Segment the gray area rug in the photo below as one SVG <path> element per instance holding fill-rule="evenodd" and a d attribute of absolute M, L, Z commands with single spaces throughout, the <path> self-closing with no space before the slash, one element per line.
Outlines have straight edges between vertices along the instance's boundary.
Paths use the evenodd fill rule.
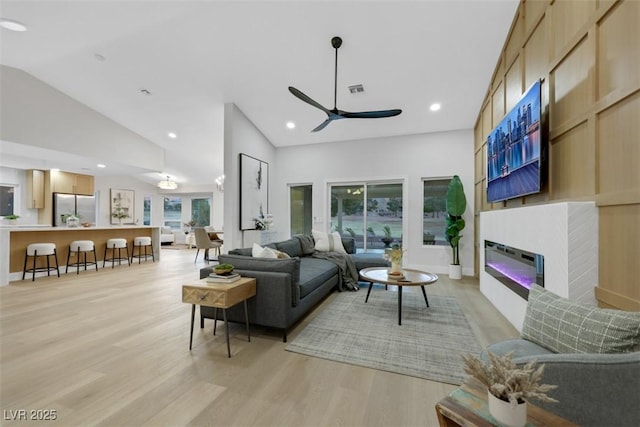
<path fill-rule="evenodd" d="M 368 301 L 365 305 L 366 290 L 365 286 L 358 292 L 344 292 L 337 295 L 285 349 L 289 351 L 316 357 L 447 383 L 460 386 L 465 380 L 464 365 L 460 355 L 465 352 L 477 354 L 481 351 L 464 314 L 453 297 L 429 295 L 426 287 L 430 307 L 427 307 L 419 288 L 406 289 L 403 293 L 402 325 L 398 325 L 397 308 L 397 291 L 374 287 Z"/>

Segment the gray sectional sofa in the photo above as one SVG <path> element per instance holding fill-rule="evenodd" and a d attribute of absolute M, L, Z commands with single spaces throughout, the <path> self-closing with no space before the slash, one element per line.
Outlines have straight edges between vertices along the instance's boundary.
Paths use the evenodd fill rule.
<path fill-rule="evenodd" d="M 252 324 L 283 330 L 283 341 L 286 342 L 288 330 L 331 292 L 342 284 L 339 266 L 330 261 L 313 257 L 314 250 L 307 245 L 303 245 L 300 238 L 294 236 L 290 239 L 265 246 L 287 253 L 290 258 L 280 259 L 253 258 L 251 248 L 236 249 L 231 251 L 226 255 L 220 255 L 218 259 L 220 263 L 234 264 L 235 270 L 243 276 L 257 278 L 257 295 L 248 301 L 249 319 Z M 389 265 L 381 254 L 355 253 L 355 242 L 353 238 L 342 237 L 342 243 L 349 256 L 353 261 L 357 270 L 368 267 Z M 244 305 L 240 304 L 227 310 L 227 319 L 236 322 L 244 322 Z M 200 306 L 202 328 L 205 318 L 215 318 L 215 308 Z M 207 267 L 200 270 L 200 278 L 205 278 L 213 271 L 213 267 Z"/>

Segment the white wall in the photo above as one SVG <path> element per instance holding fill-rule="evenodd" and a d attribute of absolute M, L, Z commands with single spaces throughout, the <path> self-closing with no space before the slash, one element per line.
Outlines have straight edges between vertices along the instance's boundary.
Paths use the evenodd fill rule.
<path fill-rule="evenodd" d="M 111 161 L 154 171 L 164 170 L 164 149 L 128 129 L 21 70 L 0 65 L 1 104 L 0 125 L 0 139 L 8 141 L 97 158 L 106 162 Z"/>
<path fill-rule="evenodd" d="M 93 178 L 96 197 L 98 216 L 97 226 L 109 226 L 111 221 L 110 200 L 110 189 L 116 189 L 133 190 L 135 198 L 134 205 L 134 217 L 125 219 L 123 223 L 135 222 L 139 225 L 143 224 L 144 195 L 157 193 L 156 187 L 133 178 L 125 176 L 115 176 L 103 177 L 97 176 Z M 162 209 L 161 198 L 158 204 L 152 197 L 152 225 L 158 226 L 162 222 L 154 222 L 153 208 L 159 206 L 162 213 Z"/>
<path fill-rule="evenodd" d="M 334 182 L 354 181 L 403 180 L 406 203 L 403 210 L 406 225 L 403 232 L 406 251 L 404 263 L 406 267 L 419 268 L 438 273 L 448 273 L 448 266 L 451 261 L 451 250 L 449 246 L 423 246 L 422 241 L 423 201 L 423 178 L 460 176 L 464 186 L 468 204 L 464 217 L 466 224 L 460 248 L 461 261 L 464 275 L 474 275 L 473 248 L 474 224 L 473 217 L 474 207 L 473 134 L 471 130 L 436 133 L 279 148 L 276 152 L 277 172 L 273 181 L 272 196 L 275 203 L 269 202 L 277 227 L 288 235 L 290 230 L 288 192 L 288 184 L 313 184 L 313 205 L 314 229 L 328 230 L 330 220 L 328 184 Z"/>
<path fill-rule="evenodd" d="M 224 202 L 224 232 L 225 250 L 236 248 L 243 246 L 242 232 L 239 226 L 239 163 L 238 159 L 240 152 L 269 163 L 269 209 L 271 213 L 287 200 L 280 195 L 278 180 L 279 168 L 276 158 L 276 149 L 270 142 L 234 104 L 225 104 L 224 135 L 224 173 L 226 177 L 225 181 Z"/>

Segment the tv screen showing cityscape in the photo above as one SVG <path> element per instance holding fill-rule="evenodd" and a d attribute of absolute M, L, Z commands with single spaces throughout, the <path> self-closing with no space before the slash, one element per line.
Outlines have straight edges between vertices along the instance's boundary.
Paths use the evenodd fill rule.
<path fill-rule="evenodd" d="M 541 128 L 540 124 L 541 116 L 541 95 L 540 82 L 538 79 L 527 91 L 516 105 L 490 134 L 487 139 L 487 202 L 496 202 L 539 192 L 541 188 Z"/>

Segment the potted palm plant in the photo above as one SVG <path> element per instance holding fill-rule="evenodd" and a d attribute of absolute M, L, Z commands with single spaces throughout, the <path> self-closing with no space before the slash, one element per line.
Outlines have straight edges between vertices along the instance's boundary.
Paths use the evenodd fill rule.
<path fill-rule="evenodd" d="M 466 209 L 466 198 L 464 192 L 463 185 L 458 175 L 454 175 L 449 184 L 446 195 L 446 212 L 447 210 L 445 236 L 452 249 L 452 261 L 449 271 L 449 277 L 453 279 L 460 279 L 462 276 L 462 272 L 459 255 L 459 245 L 462 235 L 459 233 L 465 228 L 465 222 L 462 216 Z"/>
<path fill-rule="evenodd" d="M 10 215 L 5 216 L 2 218 L 10 224 L 10 225 L 14 225 L 16 224 L 18 219 L 20 218 L 19 215 L 12 214 Z"/>
<path fill-rule="evenodd" d="M 385 248 L 389 248 L 391 244 L 393 241 L 392 232 L 390 228 L 390 226 L 386 225 L 383 227 L 384 237 L 380 240 L 385 244 Z"/>

